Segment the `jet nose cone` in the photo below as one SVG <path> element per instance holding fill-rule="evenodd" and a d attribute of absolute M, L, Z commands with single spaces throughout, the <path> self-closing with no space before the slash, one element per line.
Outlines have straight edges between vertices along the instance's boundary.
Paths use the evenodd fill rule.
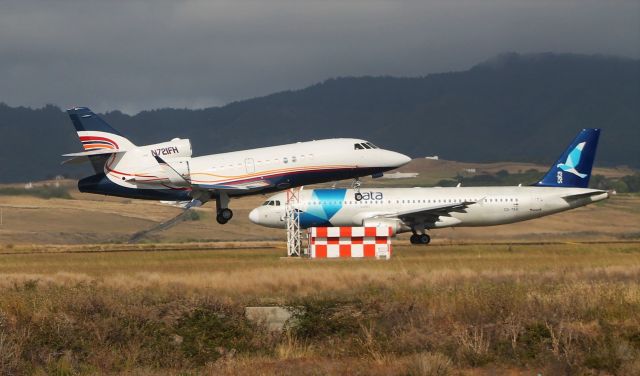
<path fill-rule="evenodd" d="M 255 209 L 253 209 L 249 214 L 249 218 L 251 222 L 255 224 L 259 224 L 259 209 L 257 208 Z"/>
<path fill-rule="evenodd" d="M 403 154 L 396 152 L 389 151 L 389 155 L 388 159 L 389 161 L 391 166 L 395 167 L 399 167 L 405 165 L 411 161 L 411 158 Z"/>

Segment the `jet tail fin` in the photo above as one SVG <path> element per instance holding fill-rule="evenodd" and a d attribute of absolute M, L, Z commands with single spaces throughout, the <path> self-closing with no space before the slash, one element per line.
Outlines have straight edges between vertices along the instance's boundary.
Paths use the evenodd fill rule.
<path fill-rule="evenodd" d="M 588 186 L 600 134 L 600 129 L 583 129 L 572 142 L 541 180 L 534 185 L 538 186 L 561 187 L 587 188 Z"/>
<path fill-rule="evenodd" d="M 77 107 L 66 110 L 69 116 L 86 153 L 75 153 L 78 155 L 64 155 L 73 157 L 71 161 L 76 162 L 80 161 L 86 158 L 90 161 L 96 173 L 102 172 L 105 163 L 112 154 L 126 151 L 137 147 L 119 132 L 111 126 L 99 116 L 86 107 Z"/>
<path fill-rule="evenodd" d="M 106 149 L 123 150 L 127 150 L 135 147 L 135 145 L 100 117 L 89 109 L 85 107 L 75 107 L 77 108 L 68 109 L 67 112 L 76 130 L 85 151 Z"/>

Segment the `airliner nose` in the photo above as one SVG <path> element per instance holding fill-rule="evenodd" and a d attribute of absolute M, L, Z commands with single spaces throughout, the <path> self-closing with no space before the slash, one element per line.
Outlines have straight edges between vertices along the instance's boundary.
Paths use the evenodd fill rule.
<path fill-rule="evenodd" d="M 255 224 L 259 224 L 259 208 L 254 208 L 249 214 L 249 218 L 251 222 Z"/>

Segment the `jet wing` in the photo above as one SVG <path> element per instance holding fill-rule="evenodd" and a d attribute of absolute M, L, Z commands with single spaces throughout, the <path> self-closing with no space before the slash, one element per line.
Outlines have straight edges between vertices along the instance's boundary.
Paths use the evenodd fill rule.
<path fill-rule="evenodd" d="M 443 216 L 447 217 L 453 212 L 457 212 L 464 213 L 466 208 L 467 208 L 471 205 L 477 203 L 474 201 L 466 201 L 462 202 L 427 207 L 394 212 L 385 214 L 378 214 L 373 217 L 398 218 L 407 224 L 418 223 L 434 223 L 438 221 L 438 218 Z"/>
<path fill-rule="evenodd" d="M 235 193 L 233 192 L 246 193 L 254 190 L 258 190 L 273 186 L 270 182 L 263 180 L 255 181 L 240 183 L 216 184 L 193 184 L 193 186 L 203 190 L 214 191 L 223 191 L 226 193 Z"/>
<path fill-rule="evenodd" d="M 172 181 L 182 181 L 197 190 L 216 191 L 223 192 L 228 194 L 239 193 L 245 193 L 266 188 L 272 186 L 270 182 L 263 180 L 234 182 L 218 184 L 197 184 L 186 179 L 168 163 L 159 156 L 154 156 L 155 159 Z"/>

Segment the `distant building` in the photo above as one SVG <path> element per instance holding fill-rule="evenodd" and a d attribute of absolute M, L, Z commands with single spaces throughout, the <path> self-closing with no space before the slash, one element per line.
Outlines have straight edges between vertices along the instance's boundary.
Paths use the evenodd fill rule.
<path fill-rule="evenodd" d="M 33 183 L 31 182 L 29 182 L 25 184 L 24 187 L 25 190 L 29 190 L 33 188 Z"/>
<path fill-rule="evenodd" d="M 475 174 L 477 172 L 476 168 L 466 168 L 462 171 L 469 173 Z"/>
<path fill-rule="evenodd" d="M 439 156 L 437 155 L 433 155 L 435 156 L 426 156 L 425 159 L 436 160 L 440 159 L 439 158 Z"/>
<path fill-rule="evenodd" d="M 394 172 L 396 173 L 385 174 L 384 173 L 383 178 L 394 179 L 411 178 L 415 178 L 420 174 L 410 172 L 406 173 L 398 172 Z"/>

